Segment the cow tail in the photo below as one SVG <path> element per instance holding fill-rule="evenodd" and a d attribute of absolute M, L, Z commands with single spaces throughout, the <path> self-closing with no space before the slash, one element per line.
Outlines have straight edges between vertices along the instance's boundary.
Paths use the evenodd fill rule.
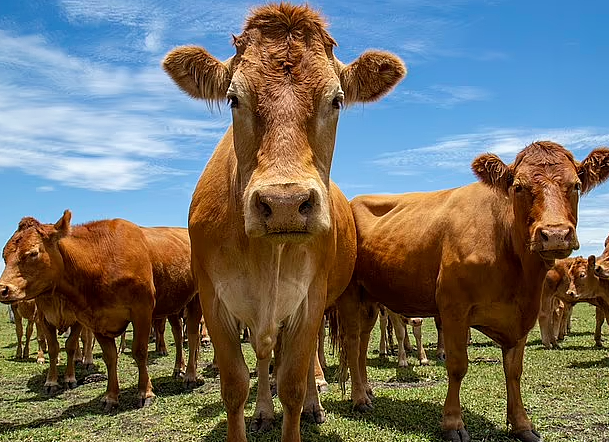
<path fill-rule="evenodd" d="M 337 308 L 333 307 L 326 312 L 329 323 L 330 344 L 334 355 L 338 354 L 339 364 L 337 375 L 343 398 L 346 394 L 346 383 L 349 377 L 347 357 L 344 340 L 345 334 L 343 330 L 341 330 L 341 325 L 340 316 Z"/>

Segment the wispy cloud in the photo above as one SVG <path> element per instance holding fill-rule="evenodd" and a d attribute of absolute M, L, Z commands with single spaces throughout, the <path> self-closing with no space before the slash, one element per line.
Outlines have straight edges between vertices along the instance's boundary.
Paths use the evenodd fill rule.
<path fill-rule="evenodd" d="M 0 168 L 15 168 L 65 185 L 96 190 L 133 190 L 169 175 L 182 173 L 170 165 L 172 159 L 183 159 L 199 155 L 198 145 L 214 145 L 227 125 L 226 115 L 206 120 L 192 112 L 205 106 L 184 97 L 164 74 L 158 65 L 128 68 L 77 57 L 51 45 L 40 35 L 13 35 L 0 30 L 0 97 L 0 111 L 3 116 L 0 120 Z M 189 110 L 197 119 L 182 115 Z"/>
<path fill-rule="evenodd" d="M 372 162 L 392 174 L 413 175 L 422 173 L 430 168 L 450 169 L 454 173 L 460 173 L 469 174 L 469 167 L 474 158 L 484 152 L 492 152 L 501 156 L 504 161 L 511 162 L 517 153 L 530 143 L 537 140 L 551 140 L 559 143 L 574 152 L 576 156 L 582 149 L 586 153 L 593 148 L 603 145 L 609 145 L 609 128 L 588 128 L 584 127 L 568 129 L 489 129 L 476 133 L 462 134 L 444 138 L 432 145 L 383 154 Z"/>
<path fill-rule="evenodd" d="M 487 91 L 481 88 L 470 86 L 460 86 L 434 85 L 422 91 L 408 90 L 404 91 L 402 96 L 405 101 L 410 102 L 426 104 L 441 108 L 447 109 L 466 102 L 477 101 L 485 101 L 491 98 L 491 94 Z"/>

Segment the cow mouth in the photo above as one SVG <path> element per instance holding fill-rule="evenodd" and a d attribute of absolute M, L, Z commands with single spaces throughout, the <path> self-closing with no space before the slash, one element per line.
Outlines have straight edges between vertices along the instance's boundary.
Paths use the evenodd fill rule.
<path fill-rule="evenodd" d="M 268 232 L 261 237 L 271 241 L 275 243 L 304 243 L 309 241 L 313 237 L 313 233 L 306 231 L 299 230 L 295 231 L 272 231 Z"/>
<path fill-rule="evenodd" d="M 556 259 L 562 259 L 566 258 L 572 253 L 572 249 L 564 249 L 560 250 L 550 250 L 540 251 L 538 252 L 542 259 L 546 261 L 552 261 Z"/>

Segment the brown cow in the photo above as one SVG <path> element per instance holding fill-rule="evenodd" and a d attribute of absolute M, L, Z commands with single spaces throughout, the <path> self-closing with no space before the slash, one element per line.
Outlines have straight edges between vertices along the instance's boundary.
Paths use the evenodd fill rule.
<path fill-rule="evenodd" d="M 29 359 L 29 346 L 34 327 L 35 325 L 38 345 L 37 362 L 41 364 L 45 362 L 44 352 L 47 350 L 47 347 L 44 333 L 41 327 L 42 317 L 34 301 L 26 301 L 16 302 L 10 305 L 13 312 L 17 339 L 16 359 Z M 26 327 L 25 340 L 23 343 L 23 318 L 28 321 Z"/>
<path fill-rule="evenodd" d="M 229 100 L 233 122 L 210 159 L 195 189 L 189 213 L 189 228 L 192 244 L 192 266 L 201 296 L 206 323 L 216 352 L 228 422 L 228 441 L 245 441 L 244 406 L 248 396 L 249 374 L 240 349 L 238 323 L 243 321 L 251 330 L 251 343 L 261 364 L 267 364 L 281 328 L 282 335 L 277 376 L 278 394 L 283 407 L 282 441 L 300 441 L 299 425 L 301 412 L 313 414 L 319 423 L 323 418 L 313 377 L 315 339 L 327 300 L 337 297 L 347 284 L 354 264 L 356 248 L 354 226 L 348 203 L 338 188 L 329 179 L 339 113 L 342 105 L 377 100 L 405 76 L 404 64 L 395 55 L 377 51 L 367 52 L 351 65 L 344 65 L 332 54 L 335 44 L 319 14 L 307 7 L 280 3 L 255 8 L 246 22 L 243 33 L 234 39 L 236 55 L 222 63 L 200 47 L 177 47 L 166 56 L 162 66 L 181 89 L 193 97 L 211 102 Z M 257 411 L 254 420 L 272 418 L 272 414 L 261 416 Z"/>
<path fill-rule="evenodd" d="M 361 196 L 351 202 L 358 234 L 358 256 L 352 284 L 344 297 L 369 299 L 407 316 L 425 317 L 440 314 L 444 332 L 449 385 L 443 413 L 442 428 L 446 440 L 463 442 L 471 440 L 463 424 L 459 395 L 460 385 L 468 369 L 467 346 L 468 327 L 474 327 L 496 341 L 502 348 L 507 390 L 507 419 L 515 436 L 524 441 L 538 441 L 542 438 L 535 432 L 523 406 L 520 389 L 524 348 L 528 333 L 535 323 L 540 309 L 541 287 L 548 268 L 557 258 L 564 258 L 579 246 L 576 234 L 577 208 L 580 193 L 589 191 L 609 176 L 609 149 L 596 149 L 581 163 L 575 161 L 571 153 L 558 144 L 544 141 L 531 144 L 518 154 L 513 165 L 505 165 L 496 155 L 484 154 L 473 162 L 472 169 L 482 182 L 450 190 L 387 196 Z M 365 349 L 364 344 L 347 344 L 348 357 L 352 376 L 352 397 L 356 407 L 365 409 L 370 402 L 363 380 L 366 374 L 352 375 L 358 368 L 357 348 Z M 341 322 L 351 320 L 355 314 L 340 317 Z M 345 328 L 358 329 L 356 323 Z"/>
<path fill-rule="evenodd" d="M 44 388 L 44 393 L 53 394 L 60 390 L 61 386 L 58 380 L 58 372 L 57 368 L 60 346 L 57 336 L 58 332 L 63 333 L 70 329 L 70 334 L 65 344 L 67 356 L 67 362 L 64 381 L 68 388 L 75 388 L 77 384 L 75 373 L 75 362 L 80 361 L 89 369 L 93 364 L 93 349 L 94 339 L 92 331 L 87 327 L 83 327 L 76 319 L 76 307 L 67 301 L 66 297 L 54 293 L 48 292 L 35 297 L 35 302 L 43 317 L 41 327 L 47 340 L 50 364 Z M 79 336 L 82 340 L 84 350 L 80 353 Z"/>
<path fill-rule="evenodd" d="M 581 302 L 586 302 L 596 307 L 596 323 L 594 337 L 596 346 L 602 347 L 601 329 L 606 316 L 609 312 L 609 306 L 606 301 L 593 290 L 590 286 L 595 277 L 593 267 L 589 269 L 588 259 L 580 257 L 558 260 L 553 267 L 546 274 L 542 291 L 542 302 L 539 319 L 542 342 L 545 348 L 558 348 L 558 342 L 563 340 L 568 331 L 571 312 L 574 305 Z"/>
<path fill-rule="evenodd" d="M 175 314 L 187 304 L 196 311 L 191 315 L 194 335 L 189 341 L 190 351 L 186 380 L 195 377 L 200 303 L 191 301 L 195 294 L 190 268 L 190 251 L 188 234 L 185 228 L 144 228 L 122 219 L 98 221 L 71 227 L 71 212 L 67 210 L 56 224 L 42 224 L 33 218 L 24 218 L 15 233 L 6 244 L 3 253 L 6 266 L 0 278 L 0 300 L 4 303 L 33 298 L 56 290 L 55 294 L 63 296 L 73 308 L 77 321 L 92 330 L 101 347 L 108 372 L 108 387 L 103 401 L 108 411 L 118 404 L 117 350 L 114 338 L 122 333 L 131 321 L 134 333 L 132 352 L 139 369 L 139 406 L 148 406 L 154 397 L 147 369 L 148 336 L 153 318 Z M 177 349 L 176 368 L 181 370 L 181 337 L 176 342 Z"/>
<path fill-rule="evenodd" d="M 407 318 L 381 306 L 379 314 L 379 327 L 380 331 L 379 356 L 383 357 L 393 352 L 393 339 L 389 327 L 389 323 L 394 328 L 397 342 L 398 354 L 398 367 L 408 367 L 407 356 L 407 351 L 412 351 L 413 347 L 410 342 L 407 330 L 407 326 L 411 326 L 415 337 L 418 358 L 421 365 L 428 365 L 429 363 L 422 342 L 422 326 L 423 318 Z"/>

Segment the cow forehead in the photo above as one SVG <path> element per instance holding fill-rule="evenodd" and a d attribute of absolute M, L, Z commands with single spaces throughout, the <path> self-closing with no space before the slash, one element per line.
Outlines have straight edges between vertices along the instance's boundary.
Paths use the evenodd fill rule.
<path fill-rule="evenodd" d="M 577 169 L 573 154 L 558 144 L 550 142 L 538 142 L 531 145 L 518 154 L 514 163 L 515 175 L 515 179 L 524 179 L 534 184 L 543 184 L 544 182 L 569 183 L 577 179 Z"/>
<path fill-rule="evenodd" d="M 24 230 L 16 232 L 8 241 L 3 250 L 3 256 L 6 258 L 13 255 L 20 255 L 33 248 L 42 244 L 42 237 L 35 227 L 30 227 Z"/>

